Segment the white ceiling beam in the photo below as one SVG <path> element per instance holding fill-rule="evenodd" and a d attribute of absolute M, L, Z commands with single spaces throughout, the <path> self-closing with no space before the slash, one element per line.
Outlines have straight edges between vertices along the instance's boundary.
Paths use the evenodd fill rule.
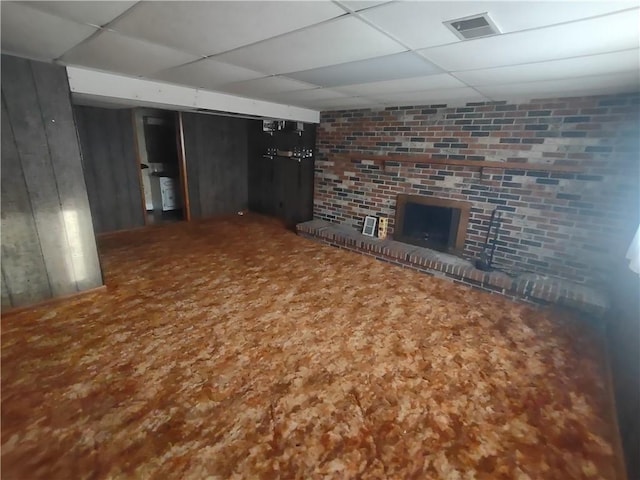
<path fill-rule="evenodd" d="M 71 93 L 94 96 L 107 100 L 129 101 L 133 104 L 159 108 L 173 107 L 177 110 L 191 110 L 202 109 L 268 118 L 315 123 L 319 123 L 319 111 L 298 107 L 242 97 L 172 84 L 69 66 L 67 70 Z"/>

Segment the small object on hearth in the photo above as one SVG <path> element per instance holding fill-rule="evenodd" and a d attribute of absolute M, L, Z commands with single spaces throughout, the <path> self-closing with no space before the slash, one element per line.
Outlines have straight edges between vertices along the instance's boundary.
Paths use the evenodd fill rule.
<path fill-rule="evenodd" d="M 384 217 L 378 217 L 378 235 L 377 233 L 378 238 L 382 239 L 386 239 L 387 235 L 388 225 L 388 218 Z"/>
<path fill-rule="evenodd" d="M 373 237 L 376 229 L 377 219 L 377 217 L 371 216 L 366 216 L 364 222 L 362 233 L 364 235 L 368 236 Z"/>

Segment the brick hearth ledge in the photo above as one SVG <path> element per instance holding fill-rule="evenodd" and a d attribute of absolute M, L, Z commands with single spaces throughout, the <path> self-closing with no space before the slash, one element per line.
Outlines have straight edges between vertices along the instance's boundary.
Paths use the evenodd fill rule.
<path fill-rule="evenodd" d="M 351 227 L 317 219 L 296 225 L 299 235 L 330 245 L 360 253 L 370 255 L 380 260 L 410 268 L 458 283 L 500 294 L 516 300 L 522 300 L 538 304 L 554 304 L 576 309 L 597 317 L 601 316 L 609 309 L 609 301 L 606 295 L 600 290 L 560 279 L 531 273 L 524 273 L 516 277 L 512 277 L 500 271 L 486 272 L 476 269 L 470 261 L 448 254 L 387 239 L 383 240 L 363 235 Z"/>

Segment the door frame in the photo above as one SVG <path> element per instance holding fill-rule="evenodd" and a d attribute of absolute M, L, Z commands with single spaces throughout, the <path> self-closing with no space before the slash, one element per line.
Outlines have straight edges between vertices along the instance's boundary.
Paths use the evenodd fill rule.
<path fill-rule="evenodd" d="M 141 201 L 141 205 L 143 216 L 144 226 L 148 225 L 146 205 L 143 180 L 142 177 L 142 171 L 141 164 L 142 166 L 140 151 L 140 145 L 138 139 L 138 127 L 136 121 L 136 107 L 131 108 L 131 119 L 133 128 L 133 132 L 135 153 L 135 157 L 137 164 L 138 177 L 140 192 Z M 141 133 L 144 135 L 144 132 Z"/>
<path fill-rule="evenodd" d="M 176 129 L 176 138 L 180 179 L 180 192 L 182 196 L 183 221 L 192 221 L 189 198 L 184 140 L 182 116 L 182 112 L 178 111 L 173 111 Z M 140 146 L 138 139 L 138 126 L 136 120 L 136 111 L 143 107 L 133 107 L 131 111 L 134 138 L 135 154 L 138 170 L 138 178 L 141 195 L 141 207 L 143 212 L 144 224 L 145 226 L 149 225 L 147 217 L 146 205 L 142 175 L 141 163 Z M 142 135 L 145 135 L 143 130 Z"/>
<path fill-rule="evenodd" d="M 183 197 L 183 208 L 185 220 L 189 222 L 192 220 L 189 195 L 187 170 L 184 135 L 183 118 L 182 111 L 177 112 L 177 126 L 176 133 L 177 137 L 176 139 L 178 147 L 178 156 L 181 185 L 181 190 Z"/>

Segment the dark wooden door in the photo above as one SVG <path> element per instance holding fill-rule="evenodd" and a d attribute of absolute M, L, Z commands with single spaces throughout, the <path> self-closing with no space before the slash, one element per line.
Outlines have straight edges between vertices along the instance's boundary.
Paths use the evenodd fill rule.
<path fill-rule="evenodd" d="M 78 131 L 83 157 L 84 172 L 94 225 L 95 233 L 103 233 L 138 228 L 145 225 L 145 212 L 140 181 L 140 175 L 135 146 L 132 109 L 114 109 L 80 106 L 75 106 L 74 111 L 78 126 Z"/>
<path fill-rule="evenodd" d="M 264 155 L 269 147 L 287 151 L 297 148 L 315 148 L 315 126 L 307 126 L 302 136 L 292 131 L 275 132 L 273 136 L 261 131 L 252 131 L 250 138 L 252 145 L 259 145 L 259 150 L 252 154 L 249 166 L 249 206 L 253 211 L 274 216 L 283 220 L 289 228 L 293 228 L 296 224 L 313 219 L 313 198 L 314 164 L 313 158 L 306 158 L 300 159 L 281 156 L 268 157 Z"/>
<path fill-rule="evenodd" d="M 218 215 L 235 213 L 248 207 L 248 159 L 249 153 L 248 132 L 253 120 L 196 113 L 182 113 L 182 119 L 189 200 L 192 218 L 204 218 Z"/>

